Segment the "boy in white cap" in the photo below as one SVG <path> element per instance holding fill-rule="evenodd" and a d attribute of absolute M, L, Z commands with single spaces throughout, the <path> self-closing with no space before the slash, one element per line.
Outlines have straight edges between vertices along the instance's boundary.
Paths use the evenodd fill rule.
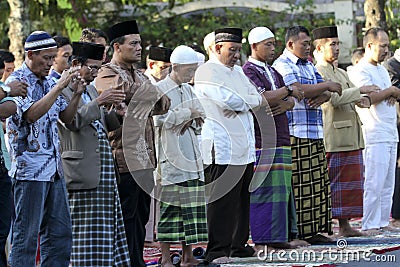
<path fill-rule="evenodd" d="M 198 65 L 198 58 L 196 52 L 191 48 L 183 45 L 175 48 L 171 55 L 172 72 L 163 80 L 156 84 L 171 100 L 171 106 L 166 114 L 155 117 L 155 125 L 160 128 L 159 151 L 159 159 L 161 179 L 161 191 L 160 220 L 158 224 L 158 240 L 161 244 L 162 256 L 161 266 L 174 267 L 170 258 L 170 243 L 177 242 L 182 242 L 182 261 L 179 266 L 186 267 L 198 265 L 199 261 L 194 258 L 192 252 L 192 244 L 207 242 L 207 232 L 203 164 L 196 135 L 199 134 L 203 122 L 204 112 L 191 87 L 188 83 L 193 77 Z"/>
<path fill-rule="evenodd" d="M 285 86 L 281 75 L 267 63 L 274 59 L 275 43 L 274 35 L 267 27 L 256 27 L 249 32 L 248 40 L 251 47 L 251 56 L 248 61 L 243 67 L 244 72 L 257 87 L 258 92 L 266 98 L 271 110 L 259 109 L 255 113 L 257 119 L 255 123 L 257 166 L 254 177 L 258 182 L 257 189 L 251 193 L 250 216 L 250 221 L 252 241 L 263 249 L 263 245 L 279 248 L 293 248 L 301 245 L 305 245 L 309 243 L 296 241 L 290 242 L 297 236 L 296 215 L 292 185 L 292 161 L 289 130 L 286 112 L 294 106 L 295 99 L 302 100 L 304 91 L 295 86 Z M 273 129 L 276 135 L 270 130 Z"/>
<path fill-rule="evenodd" d="M 25 81 L 28 85 L 26 97 L 15 97 L 14 100 L 17 107 L 17 113 L 8 119 L 7 125 L 12 163 L 10 175 L 14 180 L 14 187 L 15 219 L 13 225 L 11 259 L 9 260 L 11 266 L 35 266 L 35 260 L 38 236 L 40 233 L 41 261 L 41 266 L 68 266 L 70 261 L 72 235 L 71 230 L 71 222 L 62 165 L 57 126 L 58 118 L 65 123 L 70 123 L 75 115 L 84 87 L 81 81 L 77 80 L 78 85 L 69 104 L 60 95 L 62 91 L 77 74 L 72 69 L 63 72 L 57 84 L 47 76 L 57 53 L 57 44 L 48 33 L 41 31 L 36 31 L 29 35 L 25 43 L 25 61 L 21 68 L 12 73 L 6 81 L 6 85 L 16 80 Z"/>

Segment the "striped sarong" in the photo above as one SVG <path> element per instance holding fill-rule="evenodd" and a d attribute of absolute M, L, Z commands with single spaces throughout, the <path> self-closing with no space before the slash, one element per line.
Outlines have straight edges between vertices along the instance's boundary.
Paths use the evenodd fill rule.
<path fill-rule="evenodd" d="M 336 152 L 327 152 L 326 154 L 328 165 L 328 171 L 331 185 L 332 203 L 332 218 L 354 218 L 363 216 L 363 186 L 364 182 L 363 167 L 363 159 L 362 150 L 354 150 L 356 151 Z"/>
<path fill-rule="evenodd" d="M 159 242 L 171 243 L 184 241 L 188 245 L 208 241 L 206 215 L 206 204 L 204 186 L 204 182 L 197 180 L 190 180 L 188 181 L 176 184 L 161 186 L 160 217 L 158 224 L 157 238 Z"/>
<path fill-rule="evenodd" d="M 300 239 L 310 238 L 319 233 L 327 233 L 332 234 L 332 228 L 331 221 L 332 217 L 331 208 L 330 183 L 328 175 L 326 158 L 324 145 L 322 139 L 308 139 L 298 138 L 291 136 L 293 170 L 292 168 L 293 186 L 295 199 L 297 219 L 297 223 Z"/>
<path fill-rule="evenodd" d="M 129 252 L 126 237 L 122 213 L 116 181 L 112 152 L 107 137 L 102 131 L 98 133 L 101 164 L 101 172 L 100 183 L 96 189 L 90 190 L 69 191 L 68 195 L 71 214 L 73 241 L 71 259 L 71 266 L 119 266 L 123 267 L 130 266 Z"/>
<path fill-rule="evenodd" d="M 279 147 L 275 149 L 257 150 L 256 153 L 257 157 L 256 168 L 252 183 L 259 180 L 257 187 L 251 194 L 250 215 L 251 236 L 254 244 L 261 244 L 281 242 L 286 242 L 295 237 L 297 233 L 296 218 L 292 186 L 292 162 L 291 149 L 288 145 L 287 147 Z"/>

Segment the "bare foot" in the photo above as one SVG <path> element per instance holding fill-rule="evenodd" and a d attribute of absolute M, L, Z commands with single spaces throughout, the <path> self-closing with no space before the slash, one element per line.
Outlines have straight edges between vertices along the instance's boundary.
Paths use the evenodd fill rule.
<path fill-rule="evenodd" d="M 305 241 L 311 244 L 311 245 L 315 245 L 325 243 L 331 243 L 336 242 L 333 239 L 323 235 L 324 234 L 316 234 L 316 235 L 310 238 L 305 239 Z"/>
<path fill-rule="evenodd" d="M 291 248 L 295 248 L 304 247 L 310 246 L 310 243 L 306 242 L 308 241 L 297 239 L 295 239 L 289 242 L 291 246 Z"/>
<path fill-rule="evenodd" d="M 212 259 L 212 263 L 219 264 L 223 264 L 232 263 L 233 261 L 233 260 L 225 256 L 224 257 L 220 257 L 213 260 Z"/>
<path fill-rule="evenodd" d="M 266 245 L 269 247 L 280 249 L 288 249 L 292 248 L 289 242 L 276 242 L 272 243 L 267 243 Z"/>
<path fill-rule="evenodd" d="M 395 228 L 400 228 L 400 219 L 392 219 L 391 223 L 390 221 L 390 226 L 394 227 Z"/>
<path fill-rule="evenodd" d="M 381 230 L 385 231 L 394 232 L 400 232 L 400 228 L 396 228 L 391 226 L 387 226 L 385 227 L 381 227 Z"/>
<path fill-rule="evenodd" d="M 381 229 L 373 228 L 374 229 L 362 230 L 362 232 L 367 236 L 373 236 L 377 235 L 382 234 L 382 230 Z"/>
<path fill-rule="evenodd" d="M 172 263 L 171 261 L 166 261 L 168 262 L 161 262 L 160 266 L 163 267 L 175 267 Z"/>
<path fill-rule="evenodd" d="M 268 249 L 268 246 L 259 244 L 257 245 L 258 244 L 254 245 L 253 249 L 254 249 L 256 253 L 259 251 L 263 251 L 263 252 Z"/>
<path fill-rule="evenodd" d="M 196 259 L 192 257 L 192 258 L 186 260 L 181 262 L 180 265 L 182 267 L 190 267 L 195 266 L 202 262 L 202 261 Z"/>
<path fill-rule="evenodd" d="M 366 235 L 362 232 L 356 230 L 350 227 L 345 227 L 347 228 L 340 228 L 339 231 L 339 235 L 345 237 L 355 237 L 364 236 Z"/>

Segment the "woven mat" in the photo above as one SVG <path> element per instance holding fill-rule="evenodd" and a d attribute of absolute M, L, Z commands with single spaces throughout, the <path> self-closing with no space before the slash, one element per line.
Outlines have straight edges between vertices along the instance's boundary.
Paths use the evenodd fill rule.
<path fill-rule="evenodd" d="M 221 267 L 235 267 L 250 266 L 254 267 L 273 266 L 283 266 L 304 267 L 309 266 L 330 267 L 337 266 L 337 264 L 351 262 L 358 262 L 363 260 L 372 261 L 380 254 L 390 255 L 391 251 L 400 250 L 400 233 L 388 232 L 383 232 L 382 234 L 374 236 L 343 238 L 336 235 L 330 236 L 336 240 L 337 244 L 315 245 L 294 250 L 273 250 L 267 247 L 267 255 L 260 253 L 260 257 L 244 258 L 233 258 L 233 262 L 228 264 L 222 264 Z M 148 266 L 157 266 L 158 260 L 161 256 L 161 251 L 159 247 L 151 247 L 147 246 L 144 251 L 145 259 Z M 361 219 L 354 219 L 349 222 L 353 228 L 360 229 L 361 225 Z M 180 249 L 179 245 L 173 245 L 171 248 L 171 253 L 179 253 Z M 338 224 L 334 220 L 334 232 L 338 233 Z M 201 244 L 201 247 L 206 248 L 206 244 Z"/>

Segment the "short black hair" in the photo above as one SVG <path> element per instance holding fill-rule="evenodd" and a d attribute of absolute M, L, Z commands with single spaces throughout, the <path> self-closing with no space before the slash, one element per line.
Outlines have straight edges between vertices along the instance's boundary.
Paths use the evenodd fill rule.
<path fill-rule="evenodd" d="M 112 52 L 114 52 L 113 47 L 113 46 L 115 43 L 122 44 L 124 43 L 126 39 L 125 36 L 121 36 L 121 37 L 116 38 L 111 41 L 110 44 L 110 48 Z"/>
<path fill-rule="evenodd" d="M 15 57 L 14 56 L 11 52 L 4 50 L 0 50 L 0 56 L 3 60 L 6 63 L 10 63 L 15 61 Z"/>
<path fill-rule="evenodd" d="M 0 55 L 0 70 L 5 68 L 5 65 L 4 60 Z"/>
<path fill-rule="evenodd" d="M 299 36 L 300 33 L 302 32 L 306 34 L 308 36 L 310 36 L 310 34 L 308 30 L 303 26 L 295 25 L 297 26 L 292 26 L 287 29 L 285 36 L 285 41 L 286 43 L 291 39 L 295 41 L 298 40 Z"/>
<path fill-rule="evenodd" d="M 104 31 L 94 28 L 86 28 L 82 30 L 80 40 L 78 41 L 85 42 L 95 42 L 95 38 L 99 38 L 101 37 L 105 39 L 107 43 L 108 38 Z"/>
<path fill-rule="evenodd" d="M 57 45 L 57 49 L 58 48 L 62 47 L 66 45 L 71 45 L 71 42 L 69 38 L 62 36 L 55 36 L 52 38 L 56 41 Z"/>
<path fill-rule="evenodd" d="M 377 39 L 378 33 L 380 32 L 384 32 L 386 33 L 384 29 L 378 27 L 374 27 L 369 29 L 365 32 L 365 34 L 363 38 L 363 43 L 364 49 L 368 43 L 376 39 Z"/>

